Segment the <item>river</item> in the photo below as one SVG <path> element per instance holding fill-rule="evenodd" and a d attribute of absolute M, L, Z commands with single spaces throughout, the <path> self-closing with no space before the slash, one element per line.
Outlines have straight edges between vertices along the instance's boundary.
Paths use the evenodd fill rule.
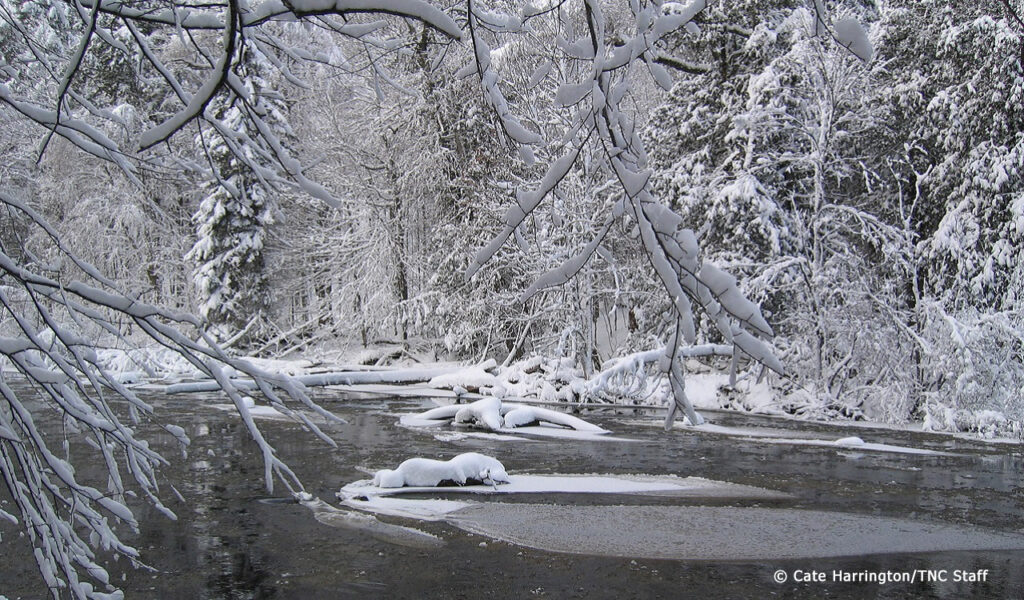
<path fill-rule="evenodd" d="M 216 393 L 169 397 L 151 391 L 143 397 L 155 405 L 162 421 L 183 426 L 193 442 L 185 459 L 173 447 L 173 438 L 154 429 L 151 438 L 174 463 L 163 472 L 186 500 L 181 503 L 167 489 L 163 500 L 180 518 L 173 522 L 142 503 L 133 507 L 143 526 L 139 534 L 126 536 L 152 570 L 113 564 L 112 577 L 131 598 L 189 599 L 214 598 L 744 598 L 1024 598 L 1024 550 L 993 550 L 887 553 L 887 549 L 852 557 L 727 560 L 644 558 L 542 550 L 545 544 L 509 543 L 444 522 L 424 523 L 386 516 L 383 521 L 419 528 L 442 539 L 437 547 L 408 546 L 358 528 L 327 526 L 281 490 L 266 492 L 259 454 L 235 414 L 212 406 L 223 401 Z M 445 435 L 399 427 L 397 414 L 425 408 L 426 401 L 340 398 L 325 389 L 317 397 L 348 423 L 324 425 L 339 446 L 333 449 L 289 421 L 260 420 L 261 427 L 313 495 L 333 504 L 340 486 L 367 477 L 365 470 L 392 467 L 411 456 L 446 457 L 470 450 L 497 456 L 510 473 L 591 473 L 696 476 L 783 492 L 789 498 L 740 500 L 581 494 L 548 494 L 502 497 L 501 502 L 548 507 L 548 512 L 505 512 L 528 520 L 539 514 L 555 520 L 617 506 L 618 513 L 662 519 L 692 505 L 716 509 L 717 520 L 688 525 L 680 535 L 702 536 L 702 527 L 721 527 L 731 516 L 748 521 L 764 514 L 815 515 L 822 511 L 879 519 L 898 518 L 934 525 L 1024 533 L 1024 456 L 1021 445 L 983 443 L 934 434 L 813 424 L 790 420 L 728 413 L 705 413 L 708 420 L 723 427 L 769 429 L 778 437 L 830 439 L 856 435 L 870 442 L 930 450 L 936 454 L 913 454 L 776 442 L 720 433 L 660 429 L 658 415 L 631 409 L 588 409 L 579 415 L 632 441 L 586 441 L 555 439 L 503 441 Z M 12 598 L 45 598 L 27 544 L 11 525 L 0 525 L 0 593 Z M 845 574 L 872 574 L 916 573 L 915 582 L 840 581 Z M 788 526 L 801 536 L 799 519 Z M 795 555 L 780 546 L 778 557 Z M 614 541 L 615 531 L 602 534 Z"/>

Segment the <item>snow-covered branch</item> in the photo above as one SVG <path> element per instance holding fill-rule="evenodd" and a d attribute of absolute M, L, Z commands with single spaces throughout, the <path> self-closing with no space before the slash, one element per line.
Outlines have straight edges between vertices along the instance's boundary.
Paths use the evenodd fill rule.
<path fill-rule="evenodd" d="M 267 488 L 278 478 L 293 490 L 301 489 L 301 482 L 278 456 L 250 416 L 238 388 L 223 373 L 222 364 L 248 375 L 270 403 L 284 406 L 286 397 L 322 417 L 335 418 L 310 400 L 300 383 L 264 372 L 228 355 L 199 330 L 200 342 L 187 337 L 177 328 L 202 324 L 195 317 L 166 310 L 120 292 L 115 285 L 65 247 L 60 237 L 39 214 L 14 197 L 0 190 L 2 209 L 22 214 L 49 239 L 60 256 L 74 265 L 80 280 L 59 281 L 20 263 L 0 247 L 0 298 L 0 316 L 15 325 L 18 337 L 0 337 L 0 356 L 31 385 L 32 393 L 16 392 L 3 372 L 0 378 L 0 472 L 20 512 L 19 518 L 36 547 L 39 570 L 57 598 L 65 588 L 77 597 L 102 597 L 101 589 L 110 585 L 108 574 L 97 562 L 96 550 L 107 550 L 136 561 L 140 553 L 123 542 L 111 525 L 120 521 L 134 530 L 138 526 L 124 499 L 131 489 L 139 490 L 157 509 L 172 519 L 175 515 L 160 502 L 159 467 L 168 462 L 135 432 L 134 422 L 142 419 L 159 421 L 154 409 L 104 368 L 95 350 L 93 327 L 119 337 L 123 334 L 107 315 L 113 313 L 129 319 L 155 341 L 173 350 L 214 379 L 234 402 L 265 460 Z M 62 416 L 68 433 L 86 441 L 98 455 L 97 462 L 106 467 L 107 491 L 101 491 L 79 478 L 68 456 L 55 449 L 67 443 L 40 428 L 36 411 L 25 404 L 38 393 Z M 160 426 L 186 447 L 189 441 L 181 427 L 168 423 Z M 127 423 L 112 409 L 112 399 L 125 400 L 132 423 Z M 334 442 L 299 411 L 295 416 L 327 443 Z"/>
<path fill-rule="evenodd" d="M 204 112 L 207 106 L 224 83 L 235 58 L 236 44 L 236 30 L 239 10 L 237 0 L 228 0 L 225 16 L 225 26 L 223 34 L 223 51 L 207 79 L 191 98 L 183 109 L 157 126 L 141 134 L 139 141 L 140 148 L 144 150 L 165 141 L 190 122 Z"/>
<path fill-rule="evenodd" d="M 662 11 L 657 5 L 633 6 L 635 35 L 623 45 L 614 46 L 605 39 L 606 19 L 599 3 L 585 2 L 582 21 L 589 36 L 573 44 L 564 41 L 559 45 L 570 58 L 592 64 L 583 82 L 563 83 L 555 99 L 574 112 L 570 132 L 589 131 L 585 139 L 549 166 L 538 189 L 517 192 L 515 205 L 509 209 L 504 230 L 479 253 L 467 273 L 471 277 L 516 229 L 565 178 L 591 139 L 604 153 L 603 161 L 618 181 L 623 194 L 599 234 L 581 252 L 538 279 L 523 295 L 524 300 L 544 288 L 562 284 L 575 275 L 595 252 L 614 221 L 630 216 L 635 221 L 647 257 L 674 305 L 677 318 L 676 342 L 666 349 L 665 371 L 670 373 L 678 406 L 690 413 L 693 409 L 685 397 L 679 364 L 683 341 L 692 343 L 696 336 L 692 306 L 695 301 L 709 316 L 723 338 L 750 357 L 781 373 L 783 367 L 763 338 L 770 338 L 773 332 L 755 304 L 745 298 L 730 275 L 701 260 L 694 232 L 681 227 L 681 219 L 650 193 L 651 171 L 646 168 L 646 152 L 632 119 L 622 106 L 634 65 L 642 63 L 657 84 L 668 90 L 672 81 L 658 61 L 657 43 L 666 35 L 686 25 L 707 6 L 702 0 L 696 0 L 680 10 Z"/>

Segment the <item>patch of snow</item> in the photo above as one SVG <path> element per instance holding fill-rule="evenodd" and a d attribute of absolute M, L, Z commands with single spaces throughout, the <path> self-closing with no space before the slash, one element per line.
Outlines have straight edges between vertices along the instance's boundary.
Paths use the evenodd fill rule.
<path fill-rule="evenodd" d="M 259 418 L 271 420 L 285 420 L 290 418 L 271 406 L 265 405 L 257 405 L 250 397 L 244 397 L 242 402 L 245 402 L 250 414 L 254 418 Z M 232 404 L 211 404 L 212 408 L 229 412 L 237 412 L 237 407 Z"/>
<path fill-rule="evenodd" d="M 532 442 L 533 440 L 519 436 L 485 432 L 447 432 L 433 435 L 435 439 L 442 442 L 457 442 L 469 439 L 480 439 L 496 441 Z"/>
<path fill-rule="evenodd" d="M 418 414 L 406 414 L 400 416 L 399 423 L 404 426 L 411 428 L 426 428 L 446 426 L 450 424 L 450 420 L 446 419 L 427 419 Z"/>
<path fill-rule="evenodd" d="M 698 426 L 691 426 L 684 418 L 683 422 L 674 423 L 674 429 L 731 436 L 740 436 L 754 438 L 762 438 L 766 437 L 777 438 L 800 437 L 801 432 L 788 429 L 759 427 L 724 426 L 706 422 Z M 662 428 L 663 421 L 631 419 L 624 421 L 628 424 Z"/>
<path fill-rule="evenodd" d="M 313 367 L 317 366 L 312 361 L 305 359 L 278 359 L 251 357 L 242 357 L 243 360 L 264 371 L 295 376 L 308 374 Z"/>
<path fill-rule="evenodd" d="M 343 504 L 350 507 L 381 515 L 409 518 L 427 521 L 435 521 L 443 519 L 452 513 L 474 506 L 477 503 L 438 499 L 412 499 L 388 497 L 377 495 L 357 496 L 344 499 Z"/>
<path fill-rule="evenodd" d="M 520 427 L 513 429 L 503 429 L 502 432 L 507 432 L 538 437 L 562 439 L 581 441 L 624 442 L 635 442 L 641 440 L 611 436 L 606 429 L 603 433 L 599 433 L 587 431 L 579 431 L 561 427 L 541 425 Z"/>
<path fill-rule="evenodd" d="M 381 522 L 374 516 L 365 512 L 338 509 L 317 498 L 299 500 L 301 504 L 312 511 L 315 519 L 328 526 L 362 531 L 376 538 L 387 542 L 415 548 L 435 548 L 443 545 L 443 541 L 435 535 L 413 528 Z M 430 520 L 429 515 L 419 516 L 412 513 L 396 515 Z M 391 514 L 381 509 L 380 514 Z"/>
<path fill-rule="evenodd" d="M 697 432 L 733 436 L 748 442 L 847 448 L 856 448 L 856 450 L 939 456 L 958 456 L 954 453 L 880 443 L 867 443 L 860 437 L 852 436 L 836 439 L 816 439 L 806 433 L 807 437 L 801 437 L 801 432 L 779 429 L 744 427 L 734 427 L 709 424 L 703 424 L 697 427 L 676 425 L 676 428 Z M 660 426 L 660 423 L 641 421 L 632 421 L 633 423 Z"/>
<path fill-rule="evenodd" d="M 112 374 L 113 379 L 119 383 L 127 385 L 128 384 L 135 384 L 144 382 L 148 378 L 147 373 L 140 371 L 124 371 L 120 372 L 116 372 Z"/>
<path fill-rule="evenodd" d="M 852 446 L 854 447 L 865 446 L 864 440 L 859 437 L 854 436 L 850 436 L 832 441 L 834 445 L 841 446 Z"/>
<path fill-rule="evenodd" d="M 719 389 L 728 385 L 729 376 L 723 373 L 689 374 L 686 379 L 686 394 L 695 408 L 706 409 L 716 409 L 720 407 L 718 396 Z"/>
<path fill-rule="evenodd" d="M 122 383 L 139 383 L 145 379 L 164 379 L 202 376 L 194 366 L 179 354 L 161 346 L 146 346 L 126 349 L 108 348 L 96 348 L 96 356 L 100 365 Z"/>

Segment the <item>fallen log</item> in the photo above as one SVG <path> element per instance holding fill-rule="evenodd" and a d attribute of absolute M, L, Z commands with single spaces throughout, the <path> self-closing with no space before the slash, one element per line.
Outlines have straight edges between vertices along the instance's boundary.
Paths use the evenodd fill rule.
<path fill-rule="evenodd" d="M 288 377 L 291 381 L 300 383 L 308 387 L 318 387 L 336 385 L 397 384 L 424 383 L 439 375 L 457 372 L 465 367 L 456 366 L 452 367 L 443 367 L 366 371 L 347 371 L 296 376 Z M 208 392 L 221 390 L 220 384 L 212 380 L 177 383 L 164 387 L 164 393 L 171 394 Z M 250 379 L 233 379 L 232 382 L 237 389 L 258 389 L 256 383 Z"/>

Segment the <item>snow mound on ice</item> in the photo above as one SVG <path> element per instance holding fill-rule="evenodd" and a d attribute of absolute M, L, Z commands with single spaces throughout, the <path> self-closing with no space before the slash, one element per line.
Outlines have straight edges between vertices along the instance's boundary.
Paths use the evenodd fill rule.
<path fill-rule="evenodd" d="M 863 446 L 866 444 L 862 438 L 854 436 L 834 440 L 833 444 L 840 446 Z"/>
<path fill-rule="evenodd" d="M 488 485 L 507 483 L 509 479 L 504 467 L 498 460 L 482 454 L 470 452 L 461 454 L 447 461 L 442 461 L 417 457 L 404 461 L 395 470 L 385 469 L 377 471 L 374 476 L 373 485 L 381 488 L 422 487 L 438 486 L 443 482 L 452 482 L 458 485 L 481 482 Z"/>
<path fill-rule="evenodd" d="M 456 493 L 464 496 L 468 494 L 504 495 L 511 494 L 607 494 L 705 499 L 786 499 L 792 496 L 776 491 L 744 485 L 695 477 L 682 478 L 674 475 L 583 474 L 543 475 L 518 474 L 509 476 L 509 482 L 499 486 L 469 485 L 454 487 L 415 487 L 385 488 L 377 486 L 370 480 L 361 480 L 347 484 L 338 491 L 337 496 L 345 506 L 372 513 L 432 521 L 446 520 L 465 509 L 474 509 L 481 504 L 470 500 L 457 501 L 436 497 Z M 435 497 L 428 499 L 422 497 L 428 494 Z"/>

